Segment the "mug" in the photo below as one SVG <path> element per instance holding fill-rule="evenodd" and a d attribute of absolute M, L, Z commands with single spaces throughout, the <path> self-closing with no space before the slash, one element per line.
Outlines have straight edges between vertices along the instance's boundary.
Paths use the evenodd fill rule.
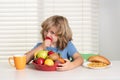
<path fill-rule="evenodd" d="M 15 55 L 13 56 L 8 58 L 9 63 L 12 67 L 13 66 L 18 70 L 23 70 L 26 66 L 26 55 Z M 11 62 L 13 59 L 14 63 L 14 64 Z"/>

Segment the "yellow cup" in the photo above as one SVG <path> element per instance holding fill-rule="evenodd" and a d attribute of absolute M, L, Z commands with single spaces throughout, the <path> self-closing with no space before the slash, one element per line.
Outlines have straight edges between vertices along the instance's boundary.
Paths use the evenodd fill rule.
<path fill-rule="evenodd" d="M 15 67 L 17 70 L 21 70 L 25 69 L 26 65 L 26 55 L 15 55 L 13 56 L 8 58 L 8 61 L 10 65 Z M 13 59 L 14 63 L 14 64 L 11 62 Z"/>

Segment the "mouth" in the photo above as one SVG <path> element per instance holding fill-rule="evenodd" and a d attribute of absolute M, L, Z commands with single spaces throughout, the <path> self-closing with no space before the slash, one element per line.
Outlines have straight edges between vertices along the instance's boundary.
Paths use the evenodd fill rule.
<path fill-rule="evenodd" d="M 45 41 L 47 39 L 51 41 L 52 43 L 52 38 L 48 37 L 45 37 Z"/>

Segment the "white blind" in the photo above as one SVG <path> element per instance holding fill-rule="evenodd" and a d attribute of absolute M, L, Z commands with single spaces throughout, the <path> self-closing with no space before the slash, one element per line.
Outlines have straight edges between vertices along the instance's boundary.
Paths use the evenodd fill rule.
<path fill-rule="evenodd" d="M 0 59 L 1 59 L 0 61 L 6 57 L 15 54 L 23 54 L 25 53 L 32 48 L 39 39 L 39 34 L 38 17 L 38 5 L 37 0 L 0 0 Z"/>
<path fill-rule="evenodd" d="M 81 53 L 97 53 L 99 52 L 98 35 L 98 20 L 97 22 L 98 16 L 98 0 L 43 0 L 43 9 L 44 7 L 43 13 L 44 11 L 43 15 L 45 19 L 46 18 L 52 15 L 62 15 L 66 17 L 67 17 L 68 20 L 71 28 L 73 32 L 73 42 L 77 48 L 80 52 Z"/>
<path fill-rule="evenodd" d="M 40 23 L 48 17 L 54 15 L 61 15 L 67 17 L 68 20 L 71 28 L 73 32 L 73 42 L 77 48 L 80 52 L 81 53 L 97 53 L 99 52 L 98 35 L 98 20 L 97 22 L 98 14 L 98 0 L 0 0 L 0 61 L 8 58 L 8 56 L 15 54 L 23 54 L 30 50 L 40 39 Z"/>

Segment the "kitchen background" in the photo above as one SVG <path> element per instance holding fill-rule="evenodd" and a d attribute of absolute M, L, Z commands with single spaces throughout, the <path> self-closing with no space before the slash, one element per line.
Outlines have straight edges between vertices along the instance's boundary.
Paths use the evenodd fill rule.
<path fill-rule="evenodd" d="M 118 33 L 120 23 L 119 22 L 120 14 L 119 5 L 120 1 L 118 0 L 59 0 L 9 0 L 0 0 L 0 60 L 2 61 L 7 60 L 8 56 L 10 56 L 16 54 L 23 54 L 33 48 L 33 47 L 37 42 L 41 41 L 40 30 L 40 25 L 43 20 L 52 15 L 62 15 L 68 18 L 71 29 L 72 27 L 73 35 L 73 42 L 81 54 L 86 54 L 84 55 L 91 54 L 100 54 L 105 56 L 112 60 L 120 60 L 119 47 L 119 42 L 120 38 L 119 35 L 119 31 Z"/>

